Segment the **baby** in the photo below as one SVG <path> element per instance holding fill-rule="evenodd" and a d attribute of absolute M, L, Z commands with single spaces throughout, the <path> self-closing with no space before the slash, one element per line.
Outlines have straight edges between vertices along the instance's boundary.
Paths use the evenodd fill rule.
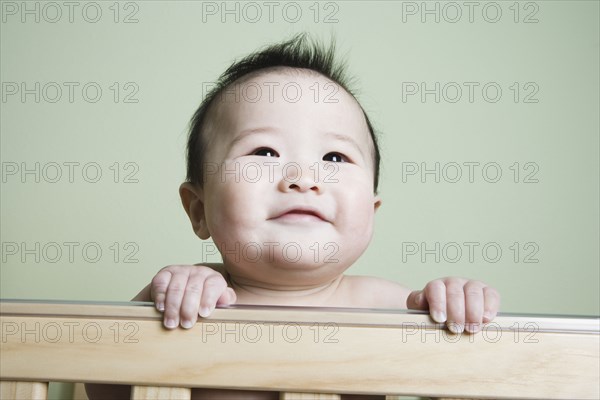
<path fill-rule="evenodd" d="M 187 181 L 180 186 L 180 196 L 195 233 L 201 240 L 212 238 L 223 258 L 223 266 L 174 265 L 163 268 L 133 300 L 154 301 L 158 310 L 164 311 L 164 325 L 168 328 L 191 328 L 199 316 L 208 317 L 217 305 L 241 304 L 373 308 L 388 308 L 428 310 L 435 321 L 446 324 L 451 331 L 474 333 L 495 317 L 499 307 L 499 296 L 496 290 L 481 282 L 459 278 L 443 278 L 428 283 L 423 290 L 412 291 L 396 283 L 373 277 L 343 275 L 365 250 L 371 240 L 375 213 L 382 203 L 377 193 L 380 157 L 375 133 L 365 112 L 348 87 L 342 68 L 333 63 L 334 47 L 326 50 L 300 35 L 291 40 L 265 49 L 236 62 L 225 72 L 194 115 L 189 136 Z M 243 399 L 250 395 L 239 392 Z"/>

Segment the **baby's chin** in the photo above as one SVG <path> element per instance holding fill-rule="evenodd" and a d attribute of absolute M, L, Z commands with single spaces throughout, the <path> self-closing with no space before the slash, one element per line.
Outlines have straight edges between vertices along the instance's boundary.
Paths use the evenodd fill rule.
<path fill-rule="evenodd" d="M 342 260 L 338 258 L 332 258 L 326 262 L 322 261 L 318 263 L 311 256 L 303 256 L 299 258 L 279 257 L 274 256 L 263 260 L 243 260 L 239 262 L 232 262 L 232 260 L 224 259 L 224 266 L 228 273 L 248 281 L 262 282 L 269 285 L 286 287 L 292 285 L 319 285 L 329 282 L 343 274 L 352 264 L 351 260 Z"/>

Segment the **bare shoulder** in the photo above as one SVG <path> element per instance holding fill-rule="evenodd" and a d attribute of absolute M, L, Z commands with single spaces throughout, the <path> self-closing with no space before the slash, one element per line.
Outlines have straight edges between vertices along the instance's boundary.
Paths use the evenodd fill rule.
<path fill-rule="evenodd" d="M 339 291 L 342 302 L 346 303 L 348 307 L 369 308 L 393 308 L 406 309 L 406 300 L 411 292 L 411 290 L 395 282 L 376 277 L 346 275 L 340 284 Z"/>

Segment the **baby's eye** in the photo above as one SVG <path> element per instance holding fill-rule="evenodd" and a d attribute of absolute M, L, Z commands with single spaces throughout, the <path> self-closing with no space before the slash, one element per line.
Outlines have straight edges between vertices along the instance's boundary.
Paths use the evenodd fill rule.
<path fill-rule="evenodd" d="M 264 147 L 256 150 L 251 154 L 254 155 L 270 157 L 279 157 L 279 154 L 274 150 L 270 148 Z"/>
<path fill-rule="evenodd" d="M 328 153 L 323 157 L 323 161 L 338 162 L 347 162 L 348 160 L 345 156 L 340 153 L 334 152 L 329 152 L 331 153 Z"/>

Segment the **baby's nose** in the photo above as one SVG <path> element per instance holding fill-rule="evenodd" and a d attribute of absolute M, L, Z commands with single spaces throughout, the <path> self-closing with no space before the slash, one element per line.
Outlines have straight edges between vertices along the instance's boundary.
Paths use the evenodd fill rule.
<path fill-rule="evenodd" d="M 299 164 L 294 163 L 292 164 L 288 164 L 283 170 L 283 178 L 280 183 L 282 190 L 287 191 L 296 190 L 302 192 L 311 191 L 309 190 L 320 192 L 321 186 L 318 181 L 317 171 L 312 167 L 301 168 Z"/>

